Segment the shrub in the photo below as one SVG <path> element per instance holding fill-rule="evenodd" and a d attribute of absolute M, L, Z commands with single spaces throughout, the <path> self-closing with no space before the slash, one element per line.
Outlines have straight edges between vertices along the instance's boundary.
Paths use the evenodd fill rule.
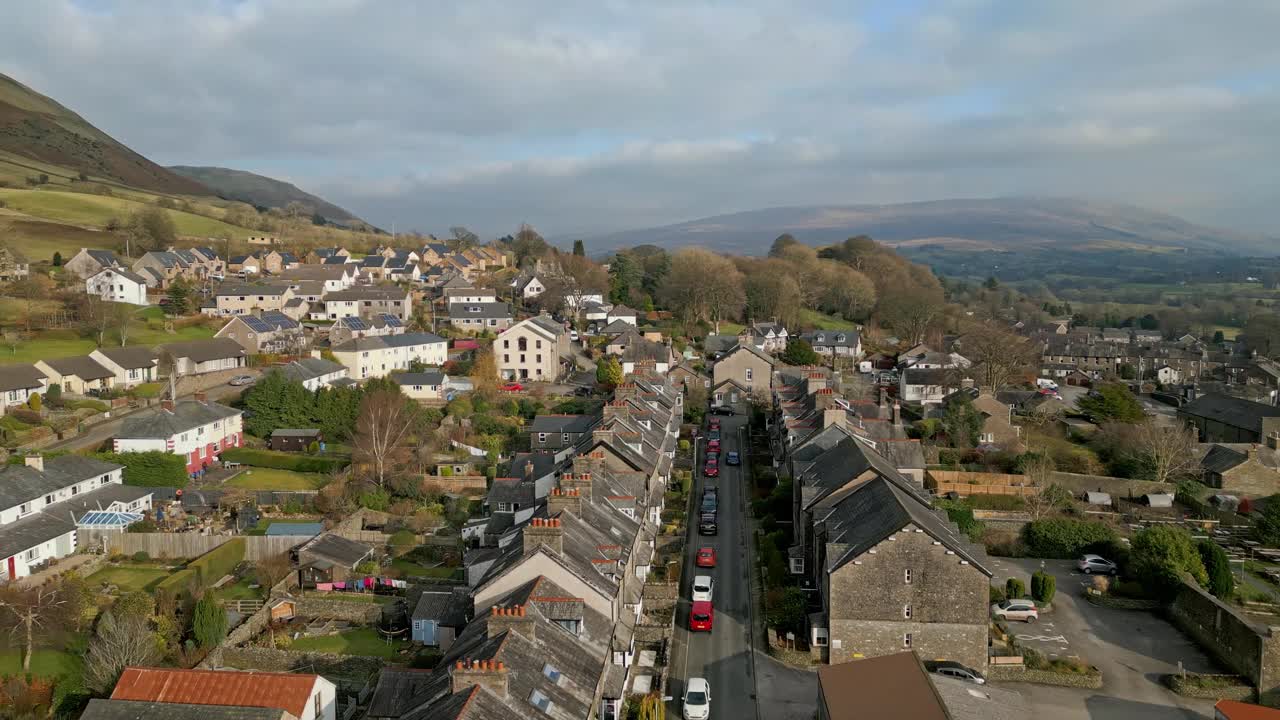
<path fill-rule="evenodd" d="M 234 538 L 191 562 L 187 569 L 197 573 L 197 577 L 202 586 L 208 587 L 224 576 L 230 574 L 245 557 L 246 541 L 242 538 Z"/>
<path fill-rule="evenodd" d="M 100 453 L 96 455 L 99 459 L 124 466 L 123 479 L 126 484 L 145 487 L 184 487 L 188 478 L 184 456 L 162 451 L 150 451 L 146 452 Z"/>
<path fill-rule="evenodd" d="M 1031 584 L 1031 589 L 1032 597 L 1039 603 L 1051 603 L 1056 591 L 1056 577 L 1042 571 L 1037 571 L 1032 575 Z"/>
<path fill-rule="evenodd" d="M 451 477 L 453 474 L 453 466 L 441 466 L 437 469 L 439 470 L 439 475 L 443 477 Z"/>
<path fill-rule="evenodd" d="M 178 571 L 166 578 L 156 585 L 155 592 L 157 596 L 168 596 L 174 598 L 189 594 L 194 586 L 198 587 L 199 576 L 195 570 L 189 568 Z"/>
<path fill-rule="evenodd" d="M 687 453 L 690 451 L 691 447 L 689 440 L 683 438 L 679 440 L 678 447 L 679 452 L 683 453 Z"/>
<path fill-rule="evenodd" d="M 372 560 L 366 560 L 357 564 L 354 569 L 357 574 L 364 575 L 372 575 L 378 571 L 378 566 L 376 562 Z"/>
<path fill-rule="evenodd" d="M 1029 555 L 1044 558 L 1073 558 L 1082 553 L 1085 548 L 1093 544 L 1113 542 L 1117 537 L 1112 528 L 1099 522 L 1069 518 L 1058 517 L 1035 520 L 1023 527 L 1023 536 Z"/>
<path fill-rule="evenodd" d="M 401 551 L 405 551 L 416 545 L 416 539 L 413 533 L 408 530 L 401 530 L 394 533 L 389 540 L 389 544 L 393 547 Z"/>
<path fill-rule="evenodd" d="M 997 603 L 1002 602 L 1007 599 L 1007 596 L 1004 588 L 992 585 L 993 586 L 989 586 L 989 603 Z"/>
<path fill-rule="evenodd" d="M 1208 584 L 1209 579 L 1199 553 L 1196 549 L 1189 533 L 1179 528 L 1168 526 L 1157 526 L 1141 530 L 1132 539 L 1131 572 L 1148 590 L 1166 598 L 1172 597 L 1181 583 L 1184 574 L 1189 574 L 1203 586 Z"/>
<path fill-rule="evenodd" d="M 1225 551 L 1216 543 L 1206 540 L 1202 540 L 1197 543 L 1197 548 L 1208 576 L 1208 588 L 1212 595 L 1221 599 L 1229 599 L 1234 592 L 1235 585 L 1234 580 Z"/>
<path fill-rule="evenodd" d="M 946 511 L 949 520 L 957 525 L 958 529 L 971 539 L 975 540 L 981 536 L 985 528 L 984 524 L 974 518 L 973 509 L 967 504 L 957 501 L 940 500 L 935 504 Z"/>
<path fill-rule="evenodd" d="M 1025 597 L 1026 593 L 1024 584 L 1020 579 L 1011 577 L 1006 580 L 1005 592 L 1009 599 L 1017 599 Z"/>
<path fill-rule="evenodd" d="M 317 454 L 320 450 L 320 445 L 318 441 L 313 440 L 308 446 L 308 452 L 312 454 Z"/>
<path fill-rule="evenodd" d="M 62 385 L 55 383 L 48 387 L 45 394 L 45 400 L 50 407 L 61 407 L 62 403 Z"/>
<path fill-rule="evenodd" d="M 28 406 L 32 411 L 39 412 L 42 406 L 42 397 L 38 394 L 32 394 L 28 401 Z"/>
<path fill-rule="evenodd" d="M 37 426 L 43 424 L 43 419 L 37 409 L 30 409 L 18 407 L 10 411 L 11 416 L 26 425 L 31 426 Z M 38 396 L 32 396 L 33 398 Z"/>
<path fill-rule="evenodd" d="M 132 559 L 135 562 L 141 563 L 150 561 L 150 557 L 148 553 L 144 551 L 139 551 L 133 554 Z"/>
<path fill-rule="evenodd" d="M 158 531 L 158 527 L 154 521 L 149 519 L 144 518 L 128 526 L 125 532 L 134 533 L 152 533 Z"/>

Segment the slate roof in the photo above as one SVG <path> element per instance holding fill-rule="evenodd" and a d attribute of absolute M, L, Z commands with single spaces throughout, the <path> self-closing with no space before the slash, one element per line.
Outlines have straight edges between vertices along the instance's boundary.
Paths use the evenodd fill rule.
<path fill-rule="evenodd" d="M 327 294 L 324 298 L 326 302 L 333 301 L 363 301 L 370 300 L 397 301 L 404 302 L 409 296 L 408 291 L 399 288 L 379 287 L 367 287 L 363 288 L 353 288 Z"/>
<path fill-rule="evenodd" d="M 468 592 L 459 592 L 451 590 L 427 590 L 422 593 L 411 615 L 414 620 L 425 619 L 434 620 L 442 626 L 460 628 L 464 626 L 466 621 L 466 611 L 470 604 L 470 597 Z"/>
<path fill-rule="evenodd" d="M 418 333 L 406 333 L 398 335 L 388 335 L 353 338 L 330 348 L 334 352 L 350 352 L 381 349 L 395 347 L 404 347 L 447 342 L 443 337 L 430 333 L 422 332 Z"/>
<path fill-rule="evenodd" d="M 527 453 L 516 453 L 511 459 L 509 474 L 514 477 L 521 478 L 531 477 L 536 479 L 552 473 L 556 470 L 557 464 L 554 454 L 547 452 L 529 452 Z M 533 467 L 532 473 L 527 475 L 525 467 L 531 463 Z"/>
<path fill-rule="evenodd" d="M 146 279 L 137 273 L 122 267 L 109 266 L 102 269 L 97 273 L 95 273 L 94 277 L 100 274 L 107 273 L 113 273 L 125 278 L 135 283 L 142 284 L 146 284 Z"/>
<path fill-rule="evenodd" d="M 0 366 L 0 391 L 7 391 L 23 389 L 39 388 L 47 377 L 32 364 L 11 364 Z"/>
<path fill-rule="evenodd" d="M 159 356 L 150 348 L 139 346 L 131 347 L 99 348 L 97 352 L 101 353 L 114 363 L 125 369 L 140 369 L 154 366 Z"/>
<path fill-rule="evenodd" d="M 1201 465 L 1205 470 L 1216 473 L 1223 473 L 1245 462 L 1248 458 L 1247 454 L 1236 451 L 1220 445 L 1214 445 L 1201 461 Z"/>
<path fill-rule="evenodd" d="M 0 527 L 0 560 L 11 557 L 43 543 L 48 542 L 76 530 L 75 524 L 71 522 L 69 516 L 59 517 L 43 512 L 37 512 Z"/>
<path fill-rule="evenodd" d="M 349 568 L 353 567 L 371 554 L 373 549 L 368 545 L 342 537 L 333 533 L 325 533 L 314 538 L 298 549 L 299 555 L 310 555 Z"/>
<path fill-rule="evenodd" d="M 383 718 L 397 719 L 435 698 L 448 693 L 450 686 L 448 674 L 428 670 L 386 666 L 380 671 L 375 689 L 369 700 L 365 716 L 373 720 Z M 415 610 L 414 618 L 419 618 Z"/>
<path fill-rule="evenodd" d="M 289 712 L 299 718 L 303 716 L 312 697 L 312 690 L 319 676 L 310 674 L 246 671 L 185 670 L 166 668 L 147 668 L 129 667 L 124 670 L 111 696 L 112 700 L 137 700 L 167 703 L 186 703 L 199 705 L 240 706 L 278 708 Z"/>
<path fill-rule="evenodd" d="M 510 306 L 504 302 L 463 302 L 459 303 L 450 303 L 448 310 L 450 319 L 474 318 L 491 319 L 512 318 L 512 312 Z"/>
<path fill-rule="evenodd" d="M 124 439 L 155 438 L 166 439 L 218 420 L 226 419 L 240 415 L 240 410 L 215 402 L 200 402 L 193 400 L 177 402 L 172 412 L 160 407 L 127 417 L 115 437 Z"/>
<path fill-rule="evenodd" d="M 1179 414 L 1215 421 L 1228 426 L 1246 430 L 1261 434 L 1262 418 L 1280 417 L 1280 407 L 1251 401 L 1217 393 L 1208 393 L 1201 396 L 1179 409 Z"/>
<path fill-rule="evenodd" d="M 959 375 L 956 368 L 907 368 L 902 373 L 902 381 L 904 385 L 937 386 L 947 387 L 957 385 L 959 381 Z"/>
<path fill-rule="evenodd" d="M 344 370 L 345 365 L 321 358 L 305 358 L 293 361 L 279 368 L 288 378 L 300 381 L 308 380 Z"/>
<path fill-rule="evenodd" d="M 237 342 L 229 338 L 210 338 L 199 340 L 170 343 L 160 346 L 169 354 L 178 358 L 188 358 L 195 362 L 205 362 L 214 360 L 245 357 L 246 353 L 245 349 Z"/>
<path fill-rule="evenodd" d="M 87 254 L 102 266 L 118 266 L 122 264 L 120 259 L 114 251 L 98 249 L 86 249 Z"/>
<path fill-rule="evenodd" d="M 43 472 L 24 465 L 0 465 L 0 508 L 6 509 L 37 498 L 54 491 L 118 470 L 124 466 L 84 456 L 69 454 L 45 459 Z M 12 526 L 1 526 L 6 530 Z"/>
<path fill-rule="evenodd" d="M 858 332 L 852 330 L 838 331 L 820 330 L 801 334 L 801 338 L 814 347 L 857 347 L 860 342 L 860 336 Z"/>
<path fill-rule="evenodd" d="M 289 285 L 282 284 L 238 283 L 230 282 L 221 284 L 214 293 L 215 296 L 277 296 L 282 295 L 289 291 Z"/>
<path fill-rule="evenodd" d="M 395 373 L 391 375 L 392 379 L 400 385 L 411 385 L 436 386 L 444 384 L 446 377 L 444 373 L 438 370 L 420 372 Z"/>
<path fill-rule="evenodd" d="M 485 501 L 490 508 L 491 512 L 495 511 L 499 503 L 517 503 L 522 510 L 534 507 L 537 502 L 535 484 L 518 477 L 511 478 L 498 478 L 493 481 Z"/>
<path fill-rule="evenodd" d="M 86 355 L 72 357 L 44 360 L 45 364 L 62 376 L 74 376 L 86 380 L 93 380 L 114 377 L 114 373 Z"/>
<path fill-rule="evenodd" d="M 103 699 L 90 699 L 88 706 L 80 716 L 80 720 L 288 720 L 296 717 L 282 709 L 239 706 L 215 706 L 180 703 L 166 703 L 146 701 Z"/>
<path fill-rule="evenodd" d="M 320 430 L 316 428 L 281 428 L 271 431 L 271 437 L 313 437 L 320 434 Z"/>
<path fill-rule="evenodd" d="M 540 414 L 536 416 L 528 427 L 528 431 L 532 433 L 580 433 L 589 432 L 599 421 L 599 416 L 592 415 Z"/>

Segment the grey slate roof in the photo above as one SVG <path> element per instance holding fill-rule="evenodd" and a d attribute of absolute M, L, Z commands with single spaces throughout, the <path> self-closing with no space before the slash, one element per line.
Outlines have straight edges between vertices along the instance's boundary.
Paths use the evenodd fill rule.
<path fill-rule="evenodd" d="M 281 428 L 272 430 L 271 437 L 312 437 L 319 434 L 321 430 L 314 428 Z"/>
<path fill-rule="evenodd" d="M 0 366 L 0 391 L 6 391 L 35 388 L 40 387 L 47 377 L 32 364 L 13 364 Z"/>
<path fill-rule="evenodd" d="M 375 287 L 366 287 L 364 288 L 353 288 L 327 294 L 324 298 L 326 302 L 331 301 L 363 301 L 367 300 L 404 301 L 409 297 L 409 292 L 401 288 Z"/>
<path fill-rule="evenodd" d="M 312 379 L 343 370 L 345 366 L 338 363 L 321 358 L 305 358 L 293 361 L 281 367 L 280 371 L 287 377 L 294 380 L 303 381 Z"/>
<path fill-rule="evenodd" d="M 113 483 L 109 483 L 46 508 L 41 512 L 59 517 L 69 517 L 68 513 L 73 514 L 77 521 L 86 513 L 104 509 L 116 502 L 129 503 L 155 494 L 152 488 Z"/>
<path fill-rule="evenodd" d="M 214 402 L 203 403 L 193 400 L 178 402 L 172 412 L 158 408 L 135 415 L 126 418 L 116 437 L 125 439 L 138 438 L 167 438 L 189 431 L 206 424 L 240 415 L 242 411 Z"/>
<path fill-rule="evenodd" d="M 350 339 L 330 348 L 334 352 L 348 352 L 381 349 L 393 347 L 406 347 L 426 344 L 443 343 L 448 342 L 443 338 L 432 333 L 419 332 L 394 335 L 374 336 Z"/>
<path fill-rule="evenodd" d="M 351 540 L 332 533 L 325 533 L 314 538 L 298 549 L 299 554 L 312 556 L 324 560 L 349 568 L 353 567 L 372 553 L 372 548 L 366 544 Z"/>
<path fill-rule="evenodd" d="M 114 251 L 97 249 L 86 249 L 87 254 L 102 266 L 118 266 L 122 264 L 120 259 Z"/>
<path fill-rule="evenodd" d="M 1217 393 L 1208 393 L 1197 398 L 1180 409 L 1178 413 L 1218 422 L 1228 426 L 1247 430 L 1256 433 L 1261 433 L 1261 418 L 1280 417 L 1280 407 L 1268 405 Z"/>
<path fill-rule="evenodd" d="M 386 666 L 380 671 L 376 687 L 369 700 L 369 705 L 364 715 L 371 720 L 390 719 L 398 719 L 427 702 L 448 692 L 450 685 L 447 673 L 438 673 L 428 670 Z"/>
<path fill-rule="evenodd" d="M 44 361 L 48 366 L 62 376 L 75 376 L 85 380 L 92 380 L 113 377 L 114 373 L 86 355 L 48 360 Z"/>
<path fill-rule="evenodd" d="M 448 312 L 451 319 L 472 318 L 493 319 L 513 317 L 510 306 L 504 302 L 482 302 L 478 303 L 468 302 L 450 303 Z"/>
<path fill-rule="evenodd" d="M 599 417 L 595 415 L 565 415 L 548 414 L 536 416 L 528 427 L 528 431 L 532 433 L 580 433 L 589 432 L 599 421 Z"/>
<path fill-rule="evenodd" d="M 121 267 L 104 267 L 98 274 L 109 272 L 117 274 L 133 282 L 140 284 L 146 284 L 146 279 L 134 271 Z"/>
<path fill-rule="evenodd" d="M 532 482 L 526 481 L 519 477 L 512 478 L 498 478 L 494 480 L 486 498 L 486 504 L 489 505 L 491 511 L 496 511 L 498 503 L 518 503 L 521 510 L 530 508 L 536 505 L 536 485 Z"/>
<path fill-rule="evenodd" d="M 395 373 L 390 376 L 397 384 L 404 386 L 407 385 L 437 386 L 443 384 L 445 380 L 445 374 L 437 370 L 432 371 L 422 372 Z"/>
<path fill-rule="evenodd" d="M 179 358 L 187 357 L 196 362 L 204 362 L 214 360 L 245 357 L 246 353 L 245 349 L 235 340 L 228 338 L 211 338 L 207 339 L 165 344 L 160 347 L 173 356 Z"/>
<path fill-rule="evenodd" d="M 433 620 L 442 626 L 460 628 L 466 623 L 466 608 L 470 603 L 469 594 L 450 590 L 427 590 L 422 593 L 412 613 L 412 619 L 416 620 L 423 619 Z"/>
<path fill-rule="evenodd" d="M 10 465 L 0 466 L 0 508 L 10 508 L 52 492 L 108 473 L 121 468 L 121 465 L 79 455 L 71 454 L 45 459 L 43 472 L 24 465 Z M 11 526 L 0 526 L 5 529 Z"/>
<path fill-rule="evenodd" d="M 860 341 L 860 336 L 857 331 L 849 330 L 835 331 L 825 330 L 802 333 L 801 338 L 808 342 L 815 347 L 856 347 Z"/>
<path fill-rule="evenodd" d="M 554 472 L 557 466 L 554 454 L 547 452 L 531 452 L 527 453 L 516 453 L 512 458 L 508 472 L 510 476 L 520 478 L 538 478 L 543 477 Z M 527 470 L 528 465 L 532 465 L 532 471 Z"/>
<path fill-rule="evenodd" d="M 8 558 L 68 533 L 76 531 L 76 526 L 71 521 L 69 516 L 60 517 L 42 512 L 37 512 L 0 527 L 0 559 Z"/>
<path fill-rule="evenodd" d="M 109 699 L 91 699 L 79 720 L 283 720 L 294 717 L 283 709 L 235 706 L 205 705 Z"/>
<path fill-rule="evenodd" d="M 1247 454 L 1239 452 L 1221 445 L 1214 445 L 1201 461 L 1201 465 L 1205 470 L 1216 473 L 1225 472 L 1245 462 L 1248 458 Z"/>
<path fill-rule="evenodd" d="M 152 368 L 160 358 L 150 347 L 133 346 L 135 347 L 101 347 L 96 350 L 107 356 L 111 362 L 127 370 L 134 370 L 142 368 Z"/>

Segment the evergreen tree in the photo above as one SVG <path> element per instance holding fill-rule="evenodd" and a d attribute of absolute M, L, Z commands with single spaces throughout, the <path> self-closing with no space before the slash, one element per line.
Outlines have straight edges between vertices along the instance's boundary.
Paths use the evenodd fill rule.
<path fill-rule="evenodd" d="M 63 263 L 63 259 L 61 254 L 59 251 L 55 251 L 52 258 L 52 267 L 60 267 Z"/>
<path fill-rule="evenodd" d="M 630 302 L 633 291 L 640 290 L 643 279 L 643 270 L 630 253 L 620 252 L 613 259 L 610 265 L 609 276 L 609 300 L 615 304 Z"/>
<path fill-rule="evenodd" d="M 1077 400 L 1078 408 L 1095 423 L 1111 421 L 1129 423 L 1142 422 L 1146 416 L 1145 412 L 1135 396 L 1123 384 L 1109 383 L 1098 386 L 1093 392 Z"/>
<path fill-rule="evenodd" d="M 1202 540 L 1197 543 L 1197 547 L 1208 577 L 1208 589 L 1216 598 L 1227 599 L 1233 595 L 1235 582 L 1226 553 L 1218 544 L 1207 540 Z"/>
<path fill-rule="evenodd" d="M 584 242 L 580 239 L 574 241 L 572 254 L 581 257 L 585 257 L 585 247 Z"/>
<path fill-rule="evenodd" d="M 972 399 L 967 392 L 959 392 L 947 402 L 941 421 L 941 425 L 951 444 L 956 447 L 972 447 L 977 445 L 983 424 L 982 414 L 973 406 Z"/>
<path fill-rule="evenodd" d="M 616 356 L 606 356 L 600 358 L 597 362 L 596 380 L 599 385 L 611 389 L 616 387 L 622 383 L 623 379 L 623 370 Z"/>
<path fill-rule="evenodd" d="M 227 621 L 225 611 L 210 594 L 205 594 L 195 605 L 192 631 L 197 644 L 202 648 L 212 648 L 220 644 L 227 634 Z"/>
<path fill-rule="evenodd" d="M 821 361 L 820 357 L 813 349 L 811 344 L 801 338 L 796 337 L 789 340 L 785 349 L 779 357 L 786 365 L 801 366 L 818 365 Z"/>

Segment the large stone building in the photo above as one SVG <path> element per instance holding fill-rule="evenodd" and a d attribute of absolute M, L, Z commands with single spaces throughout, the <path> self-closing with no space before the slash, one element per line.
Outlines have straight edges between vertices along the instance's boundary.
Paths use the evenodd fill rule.
<path fill-rule="evenodd" d="M 373 377 L 382 377 L 394 371 L 407 371 L 414 363 L 436 367 L 444 365 L 447 360 L 447 340 L 430 333 L 404 333 L 406 334 L 356 338 L 334 346 L 330 349 L 337 360 L 348 368 L 351 378 L 358 381 Z"/>
<path fill-rule="evenodd" d="M 748 396 L 769 399 L 772 393 L 772 375 L 774 360 L 763 352 L 753 347 L 745 345 L 737 345 L 718 359 L 712 369 L 713 395 L 721 392 L 720 388 L 727 382 L 732 382 L 745 391 Z M 722 398 L 713 397 L 713 404 L 722 404 Z"/>
<path fill-rule="evenodd" d="M 1280 406 L 1264 404 L 1217 393 L 1207 393 L 1178 409 L 1178 417 L 1194 427 L 1201 442 L 1220 443 L 1262 443 L 1264 438 L 1280 431 Z"/>
<path fill-rule="evenodd" d="M 564 368 L 564 359 L 570 355 L 569 336 L 561 324 L 545 315 L 539 315 L 525 320 L 501 332 L 494 341 L 495 364 L 500 378 L 510 380 L 553 381 L 561 375 Z M 465 305 L 452 305 L 451 307 L 465 307 Z"/>

